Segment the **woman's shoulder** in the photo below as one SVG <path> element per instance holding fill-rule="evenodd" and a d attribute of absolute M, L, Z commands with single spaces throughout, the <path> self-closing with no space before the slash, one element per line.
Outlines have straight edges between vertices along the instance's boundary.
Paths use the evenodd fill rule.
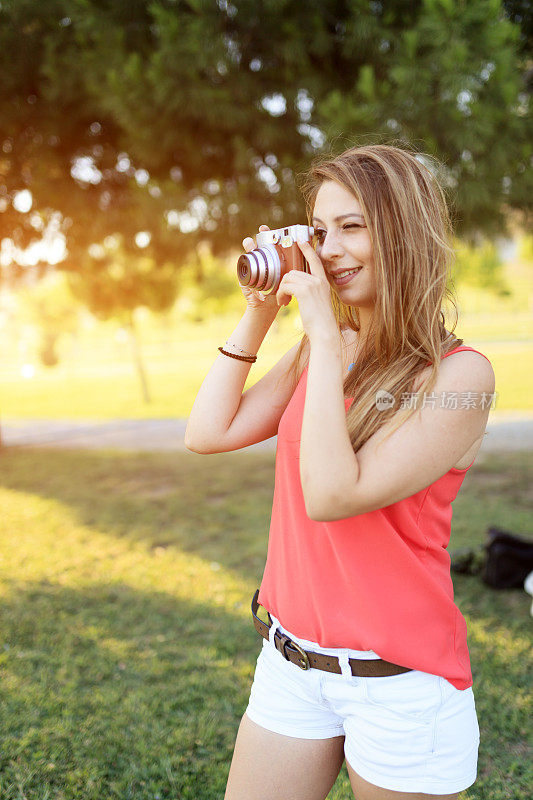
<path fill-rule="evenodd" d="M 469 345 L 463 344 L 447 348 L 441 355 L 440 363 L 437 369 L 438 374 L 444 373 L 468 384 L 469 389 L 476 390 L 479 386 L 492 385 L 495 379 L 491 362 L 484 354 Z M 418 390 L 419 386 L 428 378 L 432 370 L 431 364 L 422 369 L 415 380 L 414 392 Z"/>
<path fill-rule="evenodd" d="M 441 354 L 441 363 L 443 358 L 450 358 L 454 357 L 457 363 L 460 356 L 462 362 L 466 363 L 470 362 L 475 363 L 479 363 L 488 362 L 490 365 L 490 359 L 483 353 L 470 345 L 462 344 L 454 347 L 448 348 Z"/>
<path fill-rule="evenodd" d="M 450 351 L 441 358 L 441 369 L 446 370 L 448 375 L 457 376 L 459 381 L 464 381 L 468 388 L 474 391 L 479 390 L 494 391 L 495 377 L 494 371 L 491 363 L 487 356 L 474 348 L 463 345 L 464 349 L 458 349 L 454 352 Z"/>

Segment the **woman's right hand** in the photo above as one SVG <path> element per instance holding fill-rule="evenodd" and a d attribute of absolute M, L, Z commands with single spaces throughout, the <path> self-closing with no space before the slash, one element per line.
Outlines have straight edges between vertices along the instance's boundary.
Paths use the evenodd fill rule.
<path fill-rule="evenodd" d="M 279 311 L 280 306 L 278 306 L 276 292 L 268 296 L 257 290 L 239 284 L 242 292 L 247 302 L 247 307 L 254 310 L 261 309 L 267 309 Z M 249 252 L 257 247 L 252 237 L 247 237 L 242 242 L 245 252 Z M 260 232 L 269 230 L 269 226 L 262 225 L 258 227 Z"/>

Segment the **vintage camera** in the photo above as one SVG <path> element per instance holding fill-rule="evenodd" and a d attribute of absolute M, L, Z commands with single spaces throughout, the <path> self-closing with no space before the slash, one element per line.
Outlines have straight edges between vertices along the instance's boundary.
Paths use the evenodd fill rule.
<path fill-rule="evenodd" d="M 298 237 L 311 241 L 315 230 L 307 225 L 294 225 L 288 227 L 272 230 L 259 232 L 256 236 L 256 249 L 240 256 L 237 263 L 237 272 L 239 283 L 243 286 L 270 294 L 277 293 L 282 277 L 293 268 L 310 273 L 308 264 L 297 243 Z"/>

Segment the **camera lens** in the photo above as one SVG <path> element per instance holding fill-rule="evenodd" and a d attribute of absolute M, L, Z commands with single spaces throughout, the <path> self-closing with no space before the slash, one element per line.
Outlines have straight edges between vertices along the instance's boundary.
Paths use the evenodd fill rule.
<path fill-rule="evenodd" d="M 274 245 L 265 245 L 264 247 L 253 250 L 246 254 L 240 256 L 237 263 L 237 272 L 239 283 L 244 286 L 262 291 L 270 291 L 275 287 L 277 291 L 281 277 L 281 273 L 280 258 Z"/>
<path fill-rule="evenodd" d="M 241 285 L 246 286 L 251 282 L 252 272 L 249 259 L 247 255 L 241 255 L 238 260 L 237 265 L 237 272 L 239 281 Z"/>

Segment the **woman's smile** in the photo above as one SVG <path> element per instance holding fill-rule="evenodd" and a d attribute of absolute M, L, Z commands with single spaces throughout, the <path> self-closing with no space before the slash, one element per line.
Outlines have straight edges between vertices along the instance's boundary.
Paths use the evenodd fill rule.
<path fill-rule="evenodd" d="M 338 286 L 344 285 L 348 283 L 361 271 L 362 267 L 351 270 L 343 271 L 336 275 L 332 274 L 333 282 Z"/>

